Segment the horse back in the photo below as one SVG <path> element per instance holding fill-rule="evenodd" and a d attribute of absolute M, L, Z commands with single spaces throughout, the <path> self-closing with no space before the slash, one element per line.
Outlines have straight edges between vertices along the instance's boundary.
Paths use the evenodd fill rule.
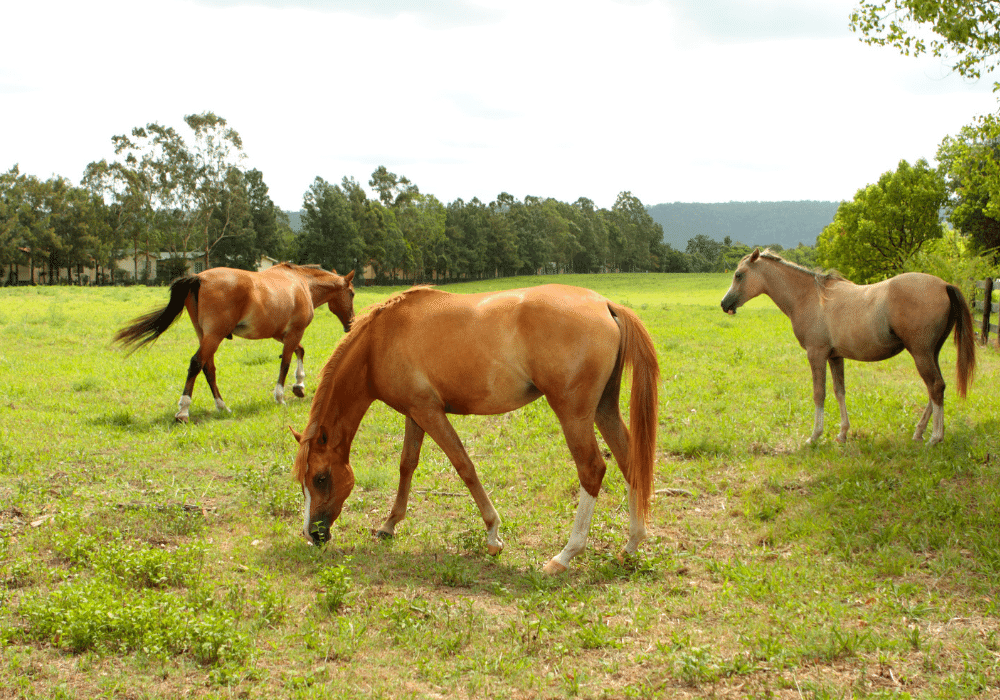
<path fill-rule="evenodd" d="M 391 307 L 373 333 L 372 360 L 373 379 L 383 401 L 404 413 L 409 403 L 418 400 L 442 403 L 452 413 L 496 414 L 514 410 L 543 395 L 559 394 L 572 386 L 597 385 L 598 397 L 615 368 L 620 334 L 606 299 L 591 291 L 557 285 L 540 287 L 483 294 L 461 295 L 430 289 L 408 294 L 408 298 Z"/>
<path fill-rule="evenodd" d="M 825 302 L 825 320 L 829 330 L 830 342 L 836 354 L 846 358 L 864 361 L 877 361 L 896 355 L 904 349 L 912 351 L 940 344 L 942 338 L 950 329 L 951 304 L 946 282 L 932 275 L 914 272 L 902 274 L 872 285 L 855 285 L 843 282 L 833 284 L 831 292 Z"/>
<path fill-rule="evenodd" d="M 198 275 L 201 283 L 195 311 L 189 306 L 189 313 L 204 332 L 225 335 L 233 334 L 250 339 L 278 337 L 286 333 L 291 325 L 298 323 L 303 328 L 311 321 L 313 310 L 307 284 L 300 278 L 281 270 L 270 274 L 273 268 L 261 273 L 221 267 L 208 269 Z"/>

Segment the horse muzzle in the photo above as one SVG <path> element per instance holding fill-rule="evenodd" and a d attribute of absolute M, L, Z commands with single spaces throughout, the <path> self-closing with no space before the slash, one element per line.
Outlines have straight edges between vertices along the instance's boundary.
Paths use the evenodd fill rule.
<path fill-rule="evenodd" d="M 331 539 L 331 531 L 330 524 L 319 519 L 318 521 L 311 523 L 308 532 L 310 538 L 313 544 L 320 545 L 324 544 Z"/>
<path fill-rule="evenodd" d="M 723 298 L 721 304 L 722 310 L 729 315 L 735 315 L 737 307 L 739 306 L 738 300 L 734 297 L 727 296 Z"/>

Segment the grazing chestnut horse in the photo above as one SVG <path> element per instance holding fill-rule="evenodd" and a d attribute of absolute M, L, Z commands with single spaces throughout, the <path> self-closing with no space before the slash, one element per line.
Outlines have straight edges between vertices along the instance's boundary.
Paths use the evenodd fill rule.
<path fill-rule="evenodd" d="M 304 492 L 304 530 L 316 543 L 325 542 L 355 482 L 349 460 L 351 444 L 363 416 L 373 401 L 380 400 L 406 417 L 398 489 L 393 508 L 377 534 L 382 537 L 393 537 L 396 525 L 404 518 L 412 479 L 425 433 L 441 447 L 470 491 L 485 523 L 489 554 L 498 555 L 503 546 L 498 535 L 500 518 L 478 477 L 475 468 L 446 414 L 500 414 L 513 411 L 544 395 L 558 418 L 577 468 L 581 486 L 575 522 L 567 546 L 544 567 L 547 573 L 565 572 L 572 558 L 583 550 L 606 467 L 593 430 L 596 422 L 629 486 L 629 538 L 625 550 L 632 554 L 644 538 L 652 488 L 657 424 L 658 364 L 650 336 L 633 312 L 589 290 L 560 285 L 546 286 L 464 296 L 420 286 L 394 297 L 360 318 L 323 369 L 304 434 L 292 431 L 299 444 L 294 470 Z M 626 428 L 618 406 L 623 366 L 632 366 L 630 428 Z"/>
<path fill-rule="evenodd" d="M 964 399 L 976 365 L 974 335 L 970 310 L 960 290 L 937 277 L 921 273 L 905 273 L 873 285 L 857 285 L 834 273 L 814 273 L 767 251 L 755 250 L 740 261 L 730 288 L 720 304 L 729 315 L 747 301 L 764 292 L 791 320 L 794 334 L 807 353 L 812 372 L 815 415 L 810 444 L 818 441 L 823 431 L 826 367 L 829 363 L 841 419 L 837 442 L 845 442 L 849 426 L 845 397 L 844 360 L 877 361 L 887 359 L 906 349 L 912 356 L 930 397 L 912 439 L 921 440 L 932 415 L 933 427 L 929 444 L 941 442 L 944 433 L 943 410 L 945 383 L 939 366 L 939 353 L 952 328 L 957 348 L 958 393 Z"/>
<path fill-rule="evenodd" d="M 326 303 L 348 332 L 353 318 L 353 270 L 343 277 L 315 266 L 300 266 L 285 262 L 258 273 L 219 267 L 174 280 L 170 288 L 170 300 L 166 306 L 134 319 L 114 335 L 114 340 L 132 351 L 155 341 L 176 319 L 186 306 L 199 340 L 199 348 L 191 360 L 186 382 L 175 419 L 181 423 L 188 420 L 193 387 L 199 372 L 203 372 L 214 396 L 217 410 L 228 410 L 217 387 L 214 356 L 223 339 L 238 336 L 248 339 L 274 338 L 283 344 L 278 380 L 273 395 L 277 403 L 284 403 L 284 386 L 293 353 L 297 356 L 296 382 L 291 389 L 296 396 L 304 397 L 304 350 L 300 343 L 306 328 L 314 318 L 314 308 Z"/>

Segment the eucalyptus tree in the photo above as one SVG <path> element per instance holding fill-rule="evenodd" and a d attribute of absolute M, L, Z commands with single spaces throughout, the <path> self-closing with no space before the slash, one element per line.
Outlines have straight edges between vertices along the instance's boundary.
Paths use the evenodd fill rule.
<path fill-rule="evenodd" d="M 112 138 L 116 161 L 92 163 L 85 176 L 85 183 L 102 188 L 125 218 L 122 224 L 133 228 L 132 238 L 135 243 L 145 233 L 147 253 L 161 245 L 176 253 L 203 252 L 208 267 L 213 248 L 224 238 L 247 235 L 248 188 L 242 163 L 245 157 L 241 136 L 224 119 L 211 112 L 184 116 L 185 123 L 194 135 L 190 146 L 176 129 L 155 123 L 133 128 L 131 135 L 117 135 Z"/>

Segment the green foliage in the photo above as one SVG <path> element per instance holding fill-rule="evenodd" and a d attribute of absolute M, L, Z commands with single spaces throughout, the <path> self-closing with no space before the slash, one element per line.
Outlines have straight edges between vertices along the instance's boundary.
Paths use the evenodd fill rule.
<path fill-rule="evenodd" d="M 893 276 L 902 270 L 909 259 L 920 251 L 925 243 L 943 235 L 938 213 L 946 200 L 944 176 L 922 159 L 912 166 L 903 159 L 896 170 L 884 173 L 877 183 L 858 190 L 852 202 L 841 203 L 833 222 L 822 233 L 817 242 L 817 260 L 821 265 L 839 270 L 845 277 L 859 284 L 870 283 Z"/>
<path fill-rule="evenodd" d="M 298 241 L 297 263 L 317 264 L 329 270 L 338 270 L 342 275 L 359 266 L 363 248 L 363 241 L 352 216 L 351 207 L 344 190 L 317 177 L 305 195 L 302 223 L 303 229 Z"/>
<path fill-rule="evenodd" d="M 948 179 L 950 222 L 959 230 L 969 235 L 975 250 L 981 254 L 991 254 L 995 262 L 1000 260 L 1000 154 L 997 147 L 1000 142 L 1000 119 L 995 115 L 987 115 L 977 119 L 974 123 L 963 128 L 958 136 L 945 138 L 939 147 L 937 157 Z"/>
<path fill-rule="evenodd" d="M 905 55 L 918 56 L 928 52 L 937 57 L 951 56 L 952 69 L 964 77 L 978 79 L 982 71 L 991 72 L 995 67 L 996 57 L 1000 51 L 1000 9 L 995 2 L 972 0 L 890 0 L 884 2 L 869 2 L 862 0 L 850 18 L 850 29 L 862 35 L 861 40 L 871 45 L 892 46 Z M 925 41 L 926 30 L 937 36 Z"/>
<path fill-rule="evenodd" d="M 326 567 L 317 574 L 317 582 L 324 588 L 319 596 L 320 603 L 326 610 L 336 613 L 347 603 L 352 593 L 353 583 L 351 571 L 345 564 Z"/>

